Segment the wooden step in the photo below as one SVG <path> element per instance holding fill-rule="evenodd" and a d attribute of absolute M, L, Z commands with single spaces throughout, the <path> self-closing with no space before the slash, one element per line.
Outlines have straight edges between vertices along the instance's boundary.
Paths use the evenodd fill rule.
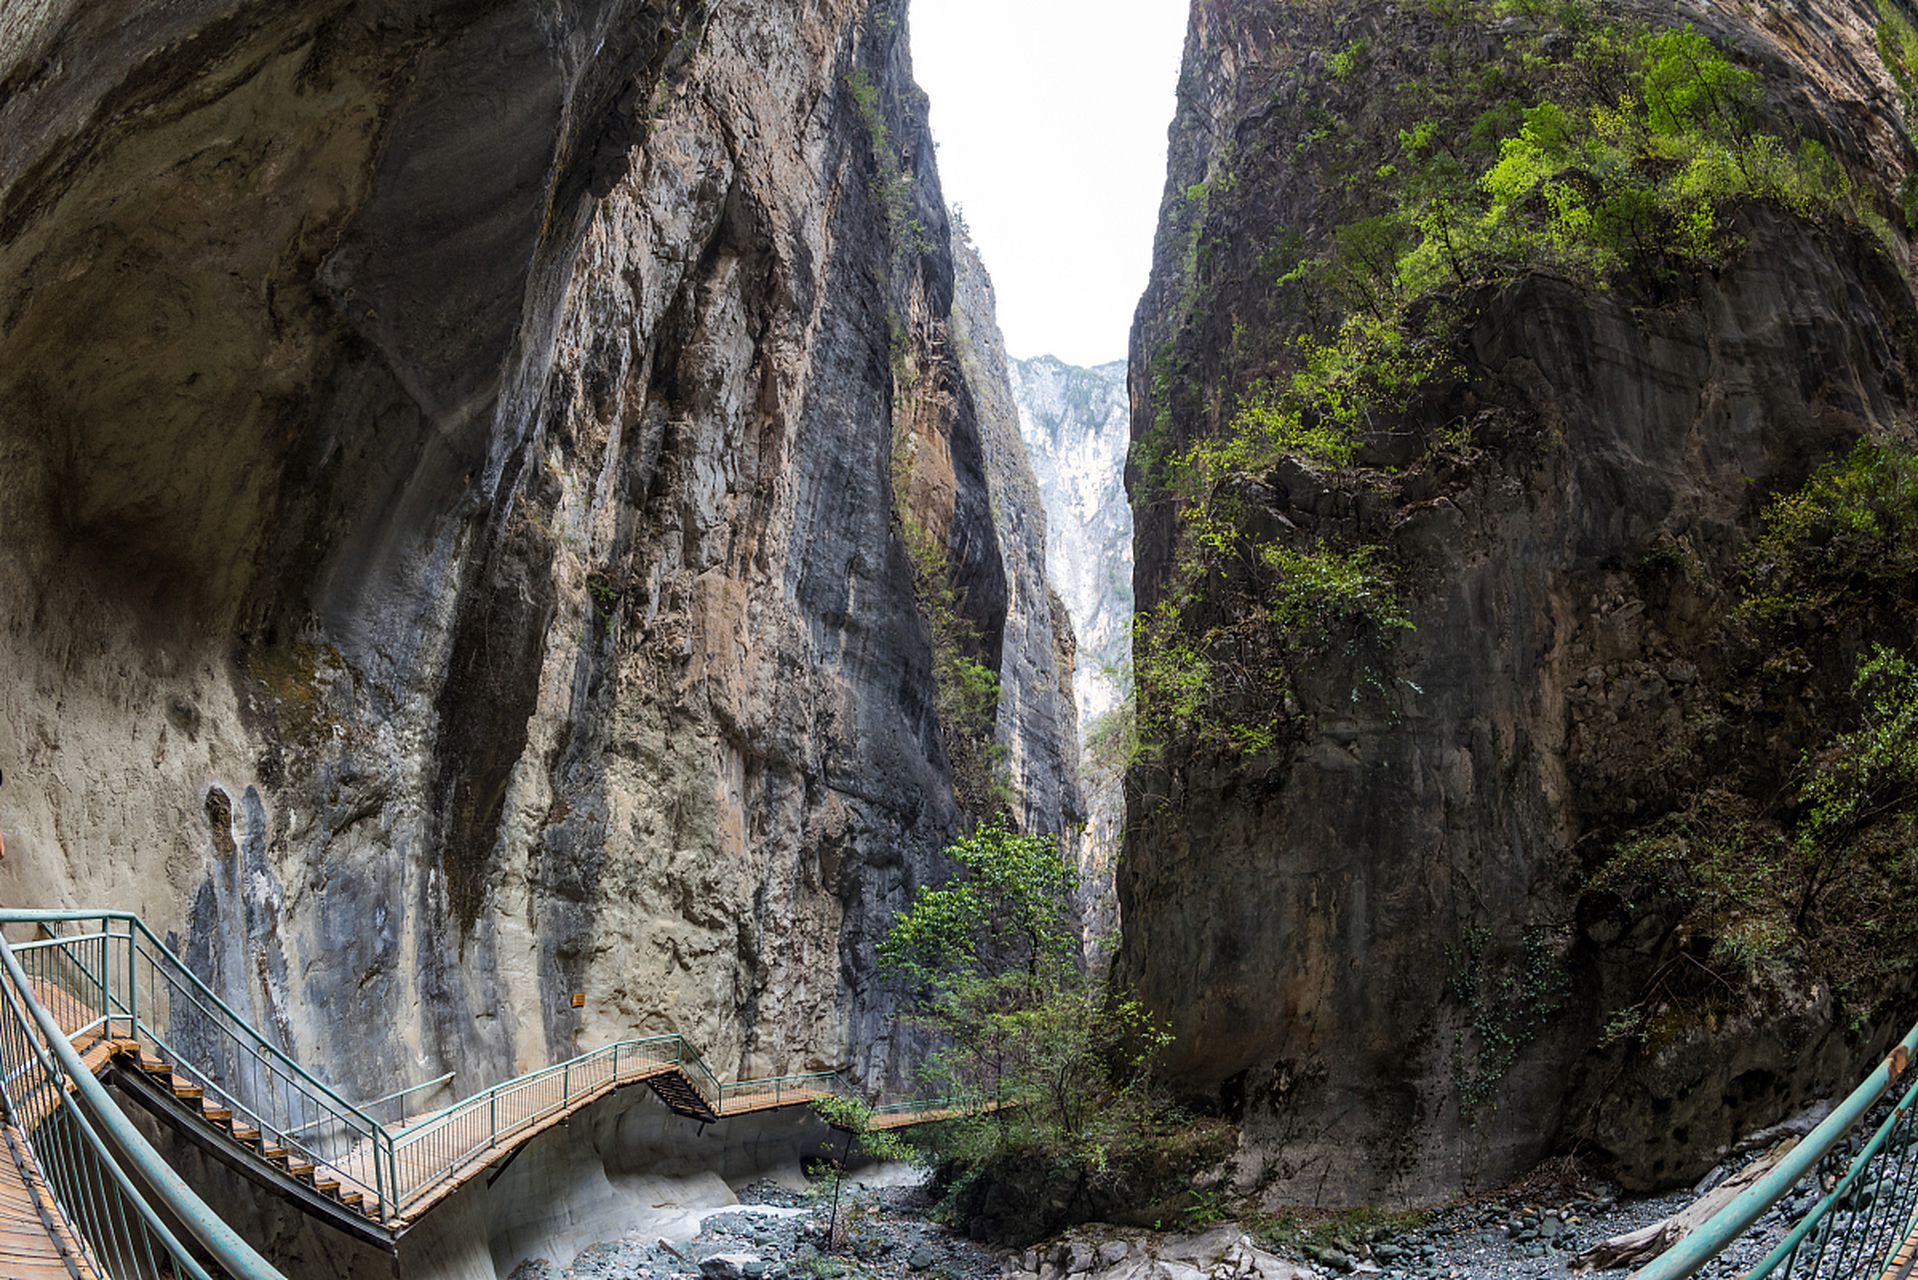
<path fill-rule="evenodd" d="M 261 1152 L 262 1158 L 270 1162 L 283 1163 L 287 1157 L 287 1151 L 284 1147 L 274 1146 L 263 1147 Z"/>
<path fill-rule="evenodd" d="M 339 1198 L 346 1206 L 357 1209 L 361 1207 L 364 1199 L 363 1193 L 356 1191 L 342 1193 Z"/>
<path fill-rule="evenodd" d="M 232 1136 L 239 1142 L 250 1145 L 258 1142 L 260 1138 L 260 1130 L 253 1127 L 236 1127 L 232 1128 Z"/>
<path fill-rule="evenodd" d="M 204 1097 L 204 1089 L 197 1086 L 176 1084 L 172 1087 L 175 1098 L 184 1101 L 198 1101 Z"/>
<path fill-rule="evenodd" d="M 337 1179 L 320 1179 L 315 1182 L 315 1189 L 321 1193 L 330 1195 L 338 1192 L 341 1184 Z"/>
<path fill-rule="evenodd" d="M 286 1168 L 289 1173 L 296 1178 L 307 1180 L 313 1173 L 315 1166 L 311 1163 L 295 1160 L 287 1162 Z"/>
<path fill-rule="evenodd" d="M 233 1113 L 230 1108 L 218 1106 L 207 1107 L 203 1105 L 202 1114 L 207 1121 L 217 1124 L 230 1121 Z"/>
<path fill-rule="evenodd" d="M 150 1075 L 159 1076 L 171 1076 L 173 1069 L 172 1064 L 162 1060 L 149 1057 L 142 1055 L 139 1061 L 139 1065 L 142 1070 Z"/>

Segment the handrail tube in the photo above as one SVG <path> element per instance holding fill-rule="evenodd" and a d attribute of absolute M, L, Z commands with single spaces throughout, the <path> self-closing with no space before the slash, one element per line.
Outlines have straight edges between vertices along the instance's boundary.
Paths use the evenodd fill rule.
<path fill-rule="evenodd" d="M 416 1092 L 443 1084 L 455 1078 L 457 1073 L 453 1071 L 449 1071 L 436 1079 L 402 1089 L 364 1104 L 369 1107 L 400 1098 Z"/>
<path fill-rule="evenodd" d="M 85 1065 L 50 1013 L 32 995 L 26 974 L 4 939 L 0 939 L 0 963 L 20 992 L 31 1015 L 77 1093 L 81 1106 L 106 1132 L 108 1142 L 172 1208 L 196 1239 L 235 1280 L 285 1280 L 278 1272 L 205 1204 L 142 1136 Z M 108 1161 L 118 1177 L 123 1177 L 116 1162 Z"/>
<path fill-rule="evenodd" d="M 283 1137 L 331 1120 L 350 1133 L 355 1131 L 348 1118 L 356 1119 L 377 1150 L 387 1140 L 383 1128 L 313 1075 L 267 1039 L 192 972 L 137 915 L 127 912 L 39 912 L 21 909 L 0 909 L 0 923 L 101 922 L 103 933 L 55 937 L 24 945 L 37 949 L 54 946 L 88 976 L 86 964 L 75 956 L 71 944 L 100 938 L 126 941 L 131 971 L 142 962 L 206 1021 L 210 1029 L 271 1074 L 278 1070 L 294 1088 L 294 1097 L 330 1116 L 292 1130 L 272 1125 Z M 187 1055 L 179 1055 L 149 1023 L 144 1025 L 147 1036 L 214 1092 L 248 1113 L 259 1110 L 250 1100 L 241 1100 L 192 1067 Z M 374 1159 L 374 1191 L 382 1212 L 397 1205 Z M 332 1163 L 321 1151 L 294 1142 L 318 1163 Z M 109 921 L 123 921 L 128 927 L 126 934 L 110 933 Z M 135 1023 L 136 1036 L 143 1025 Z M 150 946 L 140 946 L 142 936 Z"/>
<path fill-rule="evenodd" d="M 1775 1202 L 1809 1173 L 1890 1087 L 1918 1051 L 1918 1026 L 1914 1026 L 1900 1045 L 1904 1063 L 1895 1049 L 1831 1114 L 1795 1146 L 1773 1169 L 1742 1191 L 1708 1220 L 1631 1276 L 1629 1280 L 1684 1280 L 1747 1230 Z"/>
<path fill-rule="evenodd" d="M 183 1267 L 193 1280 L 210 1280 L 204 1269 L 181 1244 L 106 1152 L 106 1146 L 79 1107 L 69 1107 L 66 1114 L 77 1123 L 87 1144 L 109 1169 L 125 1195 L 133 1201 L 142 1220 L 159 1238 L 175 1262 L 176 1268 Z M 34 1043 L 25 1033 L 29 1015 L 19 1001 L 31 998 L 30 993 L 14 985 L 0 987 L 0 992 L 13 1016 L 13 1025 L 21 1036 L 25 1057 L 21 1067 L 25 1069 L 37 1063 L 48 1079 L 48 1087 L 55 1087 L 60 1074 L 45 1058 L 46 1046 Z M 64 1215 L 68 1209 L 59 1203 L 61 1197 L 52 1180 L 60 1176 L 54 1167 L 42 1160 L 42 1173 L 46 1188 L 54 1193 L 56 1205 Z M 52 1233 L 52 1225 L 36 1191 L 34 1198 L 44 1226 Z M 6 1139 L 10 1155 L 19 1158 L 10 1134 Z M 78 1226 L 69 1218 L 68 1225 L 78 1236 Z M 40 1123 L 53 1119 L 51 1111 Z"/>
<path fill-rule="evenodd" d="M 0 908 L 0 924 L 27 923 L 122 920 L 130 924 L 129 940 L 135 929 L 176 965 L 179 973 L 220 1011 L 246 1031 L 251 1038 L 293 1072 L 373 1128 L 378 1125 L 265 1038 L 249 1022 L 230 1007 L 166 947 L 137 914 L 123 911 L 38 911 L 16 908 Z M 163 967 L 149 955 L 148 960 L 157 968 Z"/>
<path fill-rule="evenodd" d="M 1918 1097 L 1918 1079 L 1915 1079 L 1901 1100 L 1898 1108 L 1887 1118 L 1848 1166 L 1845 1174 L 1800 1220 L 1753 1270 L 1753 1274 L 1767 1275 L 1787 1257 L 1791 1256 L 1815 1228 L 1826 1227 L 1828 1236 L 1833 1207 L 1852 1193 L 1860 1174 L 1886 1143 L 1902 1112 L 1909 1108 Z M 1874 1197 L 1873 1210 L 1875 1214 L 1886 1197 Z"/>

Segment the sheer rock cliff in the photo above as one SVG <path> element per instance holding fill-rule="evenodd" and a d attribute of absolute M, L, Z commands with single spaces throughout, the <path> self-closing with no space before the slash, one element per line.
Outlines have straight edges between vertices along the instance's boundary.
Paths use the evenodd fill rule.
<path fill-rule="evenodd" d="M 1242 526 L 1289 547 L 1375 545 L 1412 629 L 1337 627 L 1282 677 L 1285 694 L 1236 711 L 1258 718 L 1238 751 L 1176 737 L 1132 770 L 1120 889 L 1125 935 L 1116 970 L 1179 1036 L 1168 1065 L 1183 1091 L 1243 1124 L 1236 1185 L 1278 1203 L 1416 1201 L 1497 1184 L 1568 1151 L 1638 1187 L 1692 1180 L 1737 1139 L 1827 1091 L 1844 1092 L 1912 1015 L 1909 969 L 1862 958 L 1840 1002 L 1831 940 L 1878 911 L 1838 903 L 1735 985 L 1722 941 L 1737 936 L 1738 904 L 1711 926 L 1629 864 L 1602 883 L 1594 868 L 1652 835 L 1713 858 L 1710 830 L 1654 825 L 1671 815 L 1785 813 L 1811 755 L 1856 721 L 1851 671 L 1874 641 L 1909 645 L 1907 594 L 1771 653 L 1741 646 L 1729 621 L 1766 505 L 1867 434 L 1909 442 L 1917 324 L 1904 235 L 1811 221 L 1755 201 L 1733 211 L 1738 251 L 1655 297 L 1532 271 L 1449 292 L 1455 368 L 1402 415 L 1383 414 L 1352 468 L 1289 460 L 1228 482 Z M 1289 376 L 1285 343 L 1256 344 L 1301 322 L 1289 281 L 1329 242 L 1351 174 L 1329 164 L 1354 122 L 1448 64 L 1402 53 L 1439 39 L 1486 51 L 1533 18 L 1481 23 L 1461 8 L 1194 2 L 1152 282 L 1136 316 L 1131 355 L 1138 607 L 1143 615 L 1180 592 L 1189 635 L 1214 626 L 1213 670 L 1247 671 L 1278 623 L 1242 609 L 1233 573 L 1180 577 L 1196 537 L 1146 469 L 1222 429 L 1260 376 Z M 1914 158 L 1897 84 L 1879 59 L 1871 6 L 1815 0 L 1792 6 L 1681 5 L 1682 14 L 1761 74 L 1767 107 L 1828 147 L 1894 227 Z M 1788 848 L 1776 825 L 1737 827 Z"/>
<path fill-rule="evenodd" d="M 911 81 L 903 2 L 850 0 L 708 5 L 700 0 L 347 0 L 296 6 L 205 0 L 166 5 L 8 3 L 0 39 L 0 741 L 6 902 L 131 908 L 170 933 L 222 993 L 343 1090 L 368 1097 L 454 1069 L 459 1093 L 613 1038 L 678 1029 L 726 1075 L 848 1067 L 869 1084 L 905 1084 L 910 1055 L 872 968 L 873 943 L 962 821 L 931 686 L 932 643 L 900 532 L 902 512 L 931 530 L 1010 706 L 1052 708 L 1008 726 L 1035 824 L 1074 813 L 1071 729 L 1053 694 L 1069 679 L 1030 569 L 1043 555 L 1043 518 L 995 524 L 991 461 L 970 385 L 945 340 L 955 278 L 923 98 Z M 944 393 L 909 397 L 899 376 L 910 365 Z"/>

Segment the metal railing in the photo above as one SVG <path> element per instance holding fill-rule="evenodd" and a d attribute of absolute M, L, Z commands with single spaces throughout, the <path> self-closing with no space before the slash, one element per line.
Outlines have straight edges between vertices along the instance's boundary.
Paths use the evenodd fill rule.
<path fill-rule="evenodd" d="M 42 999 L 52 1002 L 68 1035 L 102 1034 L 137 1041 L 142 1052 L 170 1066 L 174 1085 L 201 1088 L 207 1103 L 230 1111 L 235 1130 L 255 1129 L 260 1148 L 284 1148 L 288 1165 L 326 1166 L 354 1184 L 384 1218 L 398 1210 L 390 1135 L 376 1121 L 311 1074 L 235 1012 L 131 913 L 0 911 L 0 924 L 33 924 L 48 936 L 12 947 Z"/>
<path fill-rule="evenodd" d="M 129 1122 L 82 1061 L 59 1022 L 36 998 L 35 984 L 4 939 L 0 937 L 0 1096 L 6 1111 L 5 1143 L 35 1204 L 36 1212 L 71 1276 L 138 1280 L 170 1274 L 192 1280 L 208 1280 L 208 1269 L 182 1243 L 148 1200 L 156 1198 L 231 1280 L 282 1280 L 281 1275 L 235 1234 L 179 1178 Z"/>
<path fill-rule="evenodd" d="M 1763 1260 L 1745 1273 L 1746 1280 L 1772 1276 L 1828 1280 L 1856 1277 L 1878 1280 L 1909 1248 L 1918 1230 L 1918 1071 L 1881 1123 L 1870 1123 L 1876 1108 L 1918 1055 L 1918 1025 L 1837 1108 L 1768 1172 L 1691 1233 L 1633 1275 L 1632 1280 L 1683 1280 L 1723 1253 L 1779 1201 L 1811 1177 L 1824 1193 Z"/>
<path fill-rule="evenodd" d="M 284 1148 L 289 1161 L 325 1169 L 348 1190 L 358 1190 L 382 1223 L 392 1224 L 465 1166 L 616 1086 L 674 1071 L 714 1119 L 749 1110 L 801 1104 L 824 1094 L 859 1096 L 839 1072 L 812 1072 L 725 1083 L 678 1033 L 622 1041 L 499 1084 L 400 1127 L 380 1125 L 368 1113 L 377 1104 L 353 1105 L 300 1065 L 225 1003 L 134 915 L 127 912 L 0 910 L 0 924 L 34 925 L 46 936 L 14 945 L 28 986 L 52 1004 L 67 1036 L 105 1035 L 138 1042 L 142 1053 L 169 1064 L 174 1081 L 202 1089 L 208 1102 L 230 1111 L 235 1130 L 258 1129 L 257 1148 Z M 888 1104 L 875 1115 L 949 1108 L 955 1100 Z"/>

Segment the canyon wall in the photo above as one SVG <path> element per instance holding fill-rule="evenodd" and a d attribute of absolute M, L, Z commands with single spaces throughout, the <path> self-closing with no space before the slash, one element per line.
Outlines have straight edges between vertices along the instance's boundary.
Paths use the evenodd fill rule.
<path fill-rule="evenodd" d="M 907 1084 L 911 1055 L 873 965 L 873 944 L 964 821 L 933 689 L 934 649 L 901 523 L 924 529 L 977 637 L 967 658 L 998 673 L 1030 821 L 1056 825 L 1076 810 L 1070 724 L 1053 695 L 1070 678 L 1031 567 L 1043 556 L 1043 518 L 996 522 L 989 453 L 970 385 L 945 339 L 955 280 L 923 97 L 911 82 L 903 0 L 707 4 L 700 0 L 355 0 L 299 6 L 204 0 L 163 7 L 8 0 L 0 14 L 0 810 L 7 904 L 132 908 L 168 934 L 225 997 L 347 1093 L 368 1097 L 452 1070 L 457 1094 L 608 1040 L 677 1029 L 726 1076 L 848 1067 L 869 1084 Z"/>
<path fill-rule="evenodd" d="M 1164 623 L 1157 725 L 1129 776 L 1119 973 L 1178 1035 L 1167 1064 L 1175 1087 L 1244 1126 L 1235 1184 L 1275 1203 L 1426 1200 L 1498 1184 L 1559 1153 L 1641 1188 L 1692 1180 L 1742 1135 L 1852 1081 L 1913 1016 L 1911 973 L 1855 930 L 1897 918 L 1901 819 L 1840 879 L 1799 869 L 1808 764 L 1859 722 L 1851 674 L 1874 643 L 1909 644 L 1910 589 L 1901 573 L 1853 610 L 1817 615 L 1786 633 L 1740 630 L 1768 505 L 1865 436 L 1910 445 L 1916 323 L 1899 192 L 1914 164 L 1903 99 L 1876 41 L 1879 12 L 1840 0 L 1774 7 L 1680 6 L 1758 80 L 1770 121 L 1822 143 L 1856 185 L 1858 217 L 1812 219 L 1761 199 L 1727 205 L 1729 249 L 1714 262 L 1640 280 L 1460 264 L 1401 322 L 1424 346 L 1360 348 L 1359 361 L 1424 351 L 1418 391 L 1370 401 L 1349 462 L 1297 449 L 1180 501 L 1171 470 L 1305 367 L 1296 335 L 1330 343 L 1339 315 L 1300 282 L 1341 263 L 1382 294 L 1394 281 L 1361 260 L 1387 236 L 1422 233 L 1353 197 L 1416 163 L 1428 168 L 1517 132 L 1515 40 L 1550 64 L 1581 48 L 1548 8 L 1194 2 L 1152 283 L 1137 313 L 1130 362 L 1138 609 Z M 1390 114 L 1414 100 L 1464 121 L 1455 136 Z M 1210 675 L 1202 689 L 1178 683 L 1196 662 Z M 1194 523 L 1198 500 L 1232 523 Z"/>
<path fill-rule="evenodd" d="M 1124 361 L 1082 369 L 1048 355 L 1009 363 L 1022 434 L 1048 518 L 1048 568 L 1072 617 L 1081 655 L 1074 676 L 1077 705 L 1087 725 L 1119 704 L 1124 694 L 1124 673 L 1131 656 L 1133 514 L 1123 484 L 1125 451 L 1129 440 L 1130 406 Z"/>
<path fill-rule="evenodd" d="M 1132 512 L 1124 487 L 1124 457 L 1129 440 L 1130 404 L 1124 361 L 1081 369 L 1049 355 L 1008 362 L 1019 426 L 1048 521 L 1047 566 L 1070 616 L 1077 641 L 1074 692 L 1080 718 L 1081 782 L 1088 813 L 1078 850 L 1087 937 L 1094 940 L 1115 936 L 1120 922 L 1114 880 L 1124 822 L 1123 753 L 1116 745 L 1125 733 L 1123 718 L 1100 722 L 1121 705 L 1129 690 L 1132 631 Z"/>

